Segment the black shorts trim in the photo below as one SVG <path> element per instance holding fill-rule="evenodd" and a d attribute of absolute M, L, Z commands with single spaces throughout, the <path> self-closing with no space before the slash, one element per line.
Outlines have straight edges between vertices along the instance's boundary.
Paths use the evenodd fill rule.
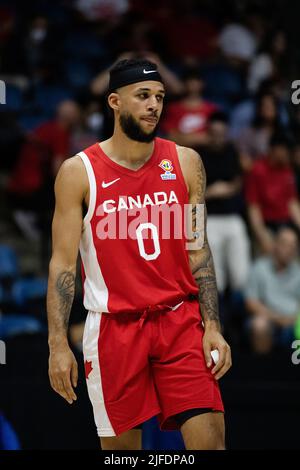
<path fill-rule="evenodd" d="M 189 419 L 195 416 L 211 412 L 214 410 L 211 408 L 194 408 L 192 409 L 186 410 L 175 415 L 173 417 L 179 427 L 180 427 Z M 143 424 L 140 424 L 136 426 L 131 429 L 138 429 L 142 430 Z"/>
<path fill-rule="evenodd" d="M 180 427 L 189 419 L 195 416 L 211 412 L 214 410 L 211 408 L 194 408 L 192 409 L 186 410 L 177 414 L 173 416 L 173 418 Z"/>

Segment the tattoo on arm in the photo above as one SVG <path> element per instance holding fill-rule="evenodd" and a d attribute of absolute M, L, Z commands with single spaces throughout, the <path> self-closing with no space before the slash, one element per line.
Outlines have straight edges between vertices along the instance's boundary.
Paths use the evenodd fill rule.
<path fill-rule="evenodd" d="M 192 273 L 199 288 L 199 301 L 201 313 L 204 321 L 214 321 L 219 323 L 218 302 L 218 297 L 214 264 L 205 229 L 204 242 L 203 247 L 191 254 Z M 196 223 L 200 204 L 205 204 L 206 177 L 204 167 L 201 159 L 199 157 L 199 163 L 197 164 L 196 181 L 196 205 L 193 205 L 192 212 L 192 225 L 194 234 L 194 238 L 200 237 L 199 228 Z M 207 216 L 205 207 L 204 216 L 204 227 L 206 227 Z"/>
<path fill-rule="evenodd" d="M 64 327 L 67 331 L 68 325 L 69 317 L 74 296 L 75 290 L 75 276 L 72 272 L 67 271 L 60 273 L 56 281 L 56 291 L 58 296 L 59 302 L 59 313 Z"/>
<path fill-rule="evenodd" d="M 219 322 L 218 305 L 218 298 L 216 280 L 212 256 L 207 240 L 204 246 L 197 256 L 197 259 L 193 268 L 193 275 L 199 287 L 199 301 L 201 313 L 204 321 L 206 320 Z"/>

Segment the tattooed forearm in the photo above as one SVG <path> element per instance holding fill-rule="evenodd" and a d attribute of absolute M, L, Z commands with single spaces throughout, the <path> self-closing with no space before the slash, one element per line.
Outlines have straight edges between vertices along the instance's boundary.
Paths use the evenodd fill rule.
<path fill-rule="evenodd" d="M 69 317 L 72 304 L 74 296 L 75 288 L 75 275 L 71 272 L 66 271 L 59 274 L 57 278 L 55 288 L 56 286 L 56 292 L 58 296 L 59 308 L 59 314 L 63 325 L 66 330 L 68 326 Z"/>
<path fill-rule="evenodd" d="M 199 302 L 201 314 L 204 321 L 213 321 L 219 323 L 218 304 L 218 300 L 216 280 L 212 256 L 209 246 L 206 241 L 206 243 L 202 250 L 197 253 L 193 268 L 192 270 L 194 278 L 199 287 Z"/>
<path fill-rule="evenodd" d="M 207 239 L 206 230 L 206 221 L 207 217 L 205 203 L 206 177 L 205 170 L 201 159 L 198 155 L 194 168 L 190 201 L 192 204 L 192 221 L 193 235 L 194 239 L 202 240 L 202 244 L 195 250 L 190 252 L 190 263 L 192 272 L 196 282 L 199 287 L 199 303 L 202 317 L 204 322 L 215 322 L 219 327 L 218 298 L 215 273 L 212 255 Z M 205 209 L 201 213 L 201 207 Z"/>

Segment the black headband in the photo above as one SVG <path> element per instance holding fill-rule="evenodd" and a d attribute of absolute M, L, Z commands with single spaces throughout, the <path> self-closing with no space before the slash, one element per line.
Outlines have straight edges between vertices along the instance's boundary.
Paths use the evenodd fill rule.
<path fill-rule="evenodd" d="M 163 83 L 162 77 L 158 71 L 156 66 L 138 66 L 136 67 L 119 71 L 118 70 L 110 72 L 110 75 L 108 91 L 110 93 L 121 87 L 139 82 L 146 81 L 157 81 Z"/>

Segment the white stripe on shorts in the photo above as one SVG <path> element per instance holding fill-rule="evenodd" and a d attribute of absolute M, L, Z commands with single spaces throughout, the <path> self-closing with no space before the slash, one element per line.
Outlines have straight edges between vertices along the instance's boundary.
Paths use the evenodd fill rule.
<path fill-rule="evenodd" d="M 98 342 L 100 334 L 101 317 L 102 313 L 89 311 L 85 324 L 83 340 L 83 348 L 84 360 L 90 362 L 92 369 L 86 381 L 88 390 L 89 397 L 93 407 L 94 417 L 98 435 L 102 437 L 107 437 L 116 436 L 116 434 L 109 419 L 105 405 L 102 385 L 100 365 L 99 361 Z"/>

